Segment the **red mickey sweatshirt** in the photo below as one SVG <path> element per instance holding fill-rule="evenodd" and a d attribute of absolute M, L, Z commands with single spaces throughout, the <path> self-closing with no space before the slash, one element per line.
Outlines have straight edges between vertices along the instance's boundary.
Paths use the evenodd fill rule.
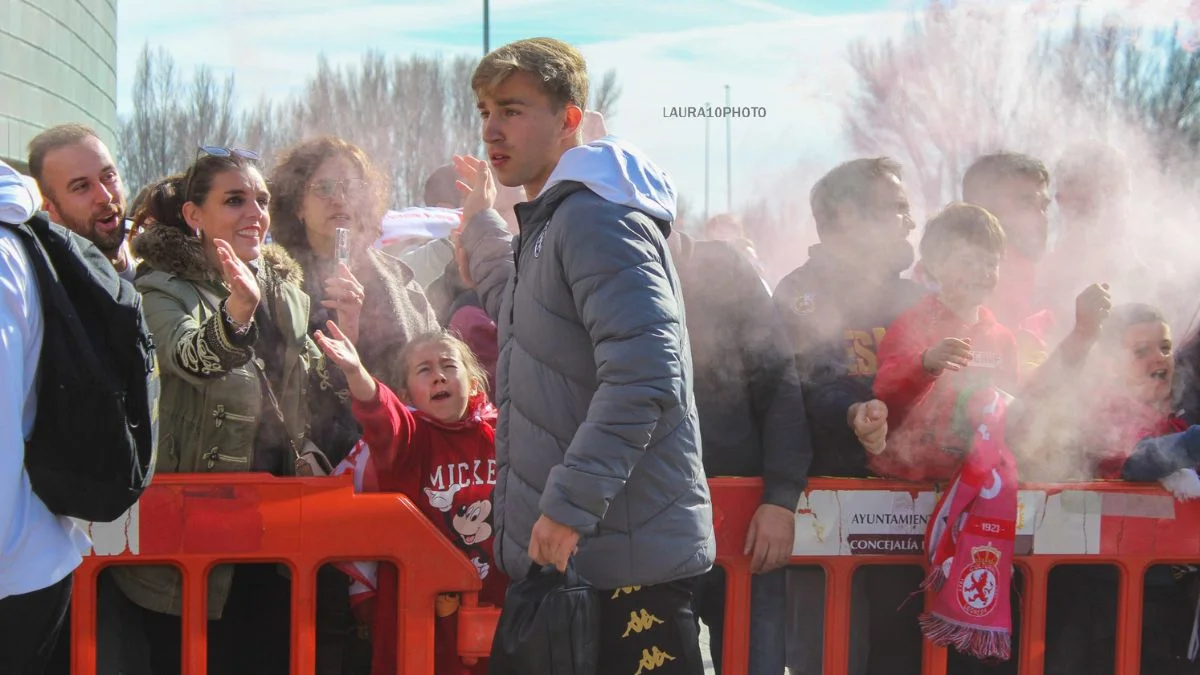
<path fill-rule="evenodd" d="M 878 370 L 873 385 L 874 395 L 888 406 L 889 432 L 885 451 L 868 459 L 868 467 L 877 476 L 915 481 L 949 480 L 959 468 L 972 436 L 971 429 L 955 429 L 955 412 L 960 396 L 981 387 L 994 386 L 1014 394 L 1018 380 L 1017 340 L 987 308 L 980 307 L 978 323 L 969 324 L 956 315 L 934 295 L 929 295 L 897 318 L 887 332 L 878 350 Z M 950 371 L 935 375 L 924 369 L 924 353 L 943 338 L 970 339 L 973 358 L 970 366 L 958 372 Z"/>
<path fill-rule="evenodd" d="M 404 493 L 457 546 L 476 567 L 483 582 L 479 603 L 501 606 L 508 581 L 493 560 L 492 496 L 496 475 L 494 429 L 497 412 L 482 393 L 471 400 L 466 419 L 456 424 L 443 424 L 404 405 L 390 389 L 377 381 L 377 400 L 370 402 L 353 401 L 353 414 L 363 428 L 363 439 L 371 451 L 365 483 L 383 491 Z M 371 628 L 373 648 L 372 675 L 391 675 L 395 673 L 397 621 L 394 599 L 397 591 L 396 570 L 390 565 L 380 565 Z M 457 613 L 437 618 L 435 650 L 436 675 L 483 675 L 487 670 L 486 659 L 468 669 L 457 655 Z"/>

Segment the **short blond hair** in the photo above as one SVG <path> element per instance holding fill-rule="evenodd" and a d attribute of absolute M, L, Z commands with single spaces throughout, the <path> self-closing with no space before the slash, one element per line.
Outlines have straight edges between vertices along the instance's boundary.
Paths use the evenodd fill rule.
<path fill-rule="evenodd" d="M 948 205 L 927 223 L 919 247 L 922 258 L 938 264 L 945 260 L 953 251 L 955 246 L 964 244 L 975 246 L 1004 258 L 1006 236 L 1001 225 L 993 215 L 985 209 L 977 205 L 961 202 L 956 202 Z"/>
<path fill-rule="evenodd" d="M 551 38 L 542 37 L 522 40 L 505 45 L 487 54 L 474 71 L 471 82 L 472 89 L 478 97 L 497 86 L 513 73 L 520 71 L 532 74 L 541 84 L 542 90 L 549 98 L 556 112 L 569 104 L 576 105 L 582 109 L 586 108 L 589 85 L 586 62 L 581 53 L 574 47 L 562 41 Z"/>

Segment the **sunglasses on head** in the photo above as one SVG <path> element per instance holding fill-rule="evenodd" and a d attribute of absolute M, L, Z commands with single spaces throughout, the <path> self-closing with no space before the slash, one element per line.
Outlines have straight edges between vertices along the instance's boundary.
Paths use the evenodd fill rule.
<path fill-rule="evenodd" d="M 257 152 L 240 148 L 228 148 L 211 145 L 200 145 L 197 149 L 197 153 L 189 170 L 184 192 L 185 201 L 192 201 L 191 189 L 197 163 L 203 156 L 222 157 L 238 157 L 247 161 L 257 161 L 261 158 Z"/>
<path fill-rule="evenodd" d="M 322 199 L 331 199 L 340 188 L 345 195 L 360 195 L 366 190 L 368 183 L 365 179 L 350 179 L 341 181 L 327 180 L 322 180 L 313 182 L 307 186 L 307 190 Z"/>

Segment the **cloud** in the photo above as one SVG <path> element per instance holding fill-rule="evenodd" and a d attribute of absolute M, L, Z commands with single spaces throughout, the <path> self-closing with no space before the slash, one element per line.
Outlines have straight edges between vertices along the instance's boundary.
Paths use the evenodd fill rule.
<path fill-rule="evenodd" d="M 802 158 L 831 166 L 845 154 L 836 102 L 851 78 L 842 58 L 848 42 L 858 37 L 896 34 L 909 14 L 903 10 L 886 10 L 849 15 L 836 13 L 839 3 L 699 0 L 620 0 L 602 5 L 565 4 L 556 0 L 506 0 L 492 5 L 492 47 L 527 36 L 553 35 L 579 46 L 595 75 L 614 68 L 624 92 L 611 128 L 639 145 L 664 165 L 692 203 L 702 207 L 704 194 L 704 119 L 664 118 L 663 107 L 724 103 L 724 84 L 730 85 L 734 104 L 766 108 L 766 118 L 732 120 L 734 205 L 753 196 L 765 178 L 777 177 Z M 184 74 L 205 63 L 219 75 L 234 74 L 240 103 L 248 106 L 261 97 L 280 99 L 298 90 L 315 69 L 319 52 L 336 65 L 356 62 L 367 49 L 379 49 L 392 56 L 482 54 L 482 18 L 479 0 L 432 2 L 272 0 L 186 4 L 177 0 L 122 0 L 119 6 L 119 111 L 128 112 L 137 56 L 144 43 L 167 48 Z M 723 210 L 726 196 L 725 122 L 710 120 L 711 204 Z"/>
<path fill-rule="evenodd" d="M 813 16 L 661 33 L 583 46 L 591 67 L 599 72 L 613 67 L 620 73 L 623 92 L 611 130 L 631 139 L 668 168 L 682 193 L 696 205 L 703 205 L 705 120 L 664 117 L 663 107 L 724 105 L 725 85 L 730 85 L 733 105 L 766 108 L 766 118 L 731 119 L 734 206 L 757 194 L 757 185 L 772 184 L 801 158 L 833 166 L 849 151 L 842 140 L 838 103 L 852 79 L 842 55 L 850 41 L 860 36 L 898 33 L 906 17 L 898 12 L 861 17 L 819 17 Z M 713 118 L 709 122 L 710 154 L 710 201 L 713 212 L 725 209 L 727 191 L 726 120 Z"/>

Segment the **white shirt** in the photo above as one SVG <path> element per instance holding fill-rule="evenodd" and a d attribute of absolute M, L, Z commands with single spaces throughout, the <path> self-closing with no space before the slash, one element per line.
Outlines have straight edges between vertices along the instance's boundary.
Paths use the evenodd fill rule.
<path fill-rule="evenodd" d="M 53 585 L 73 572 L 90 546 L 87 535 L 70 518 L 53 515 L 33 492 L 24 464 L 24 440 L 32 429 L 36 413 L 36 377 L 43 336 L 42 314 L 36 279 L 17 234 L 0 224 L 0 598 L 33 592 Z"/>

